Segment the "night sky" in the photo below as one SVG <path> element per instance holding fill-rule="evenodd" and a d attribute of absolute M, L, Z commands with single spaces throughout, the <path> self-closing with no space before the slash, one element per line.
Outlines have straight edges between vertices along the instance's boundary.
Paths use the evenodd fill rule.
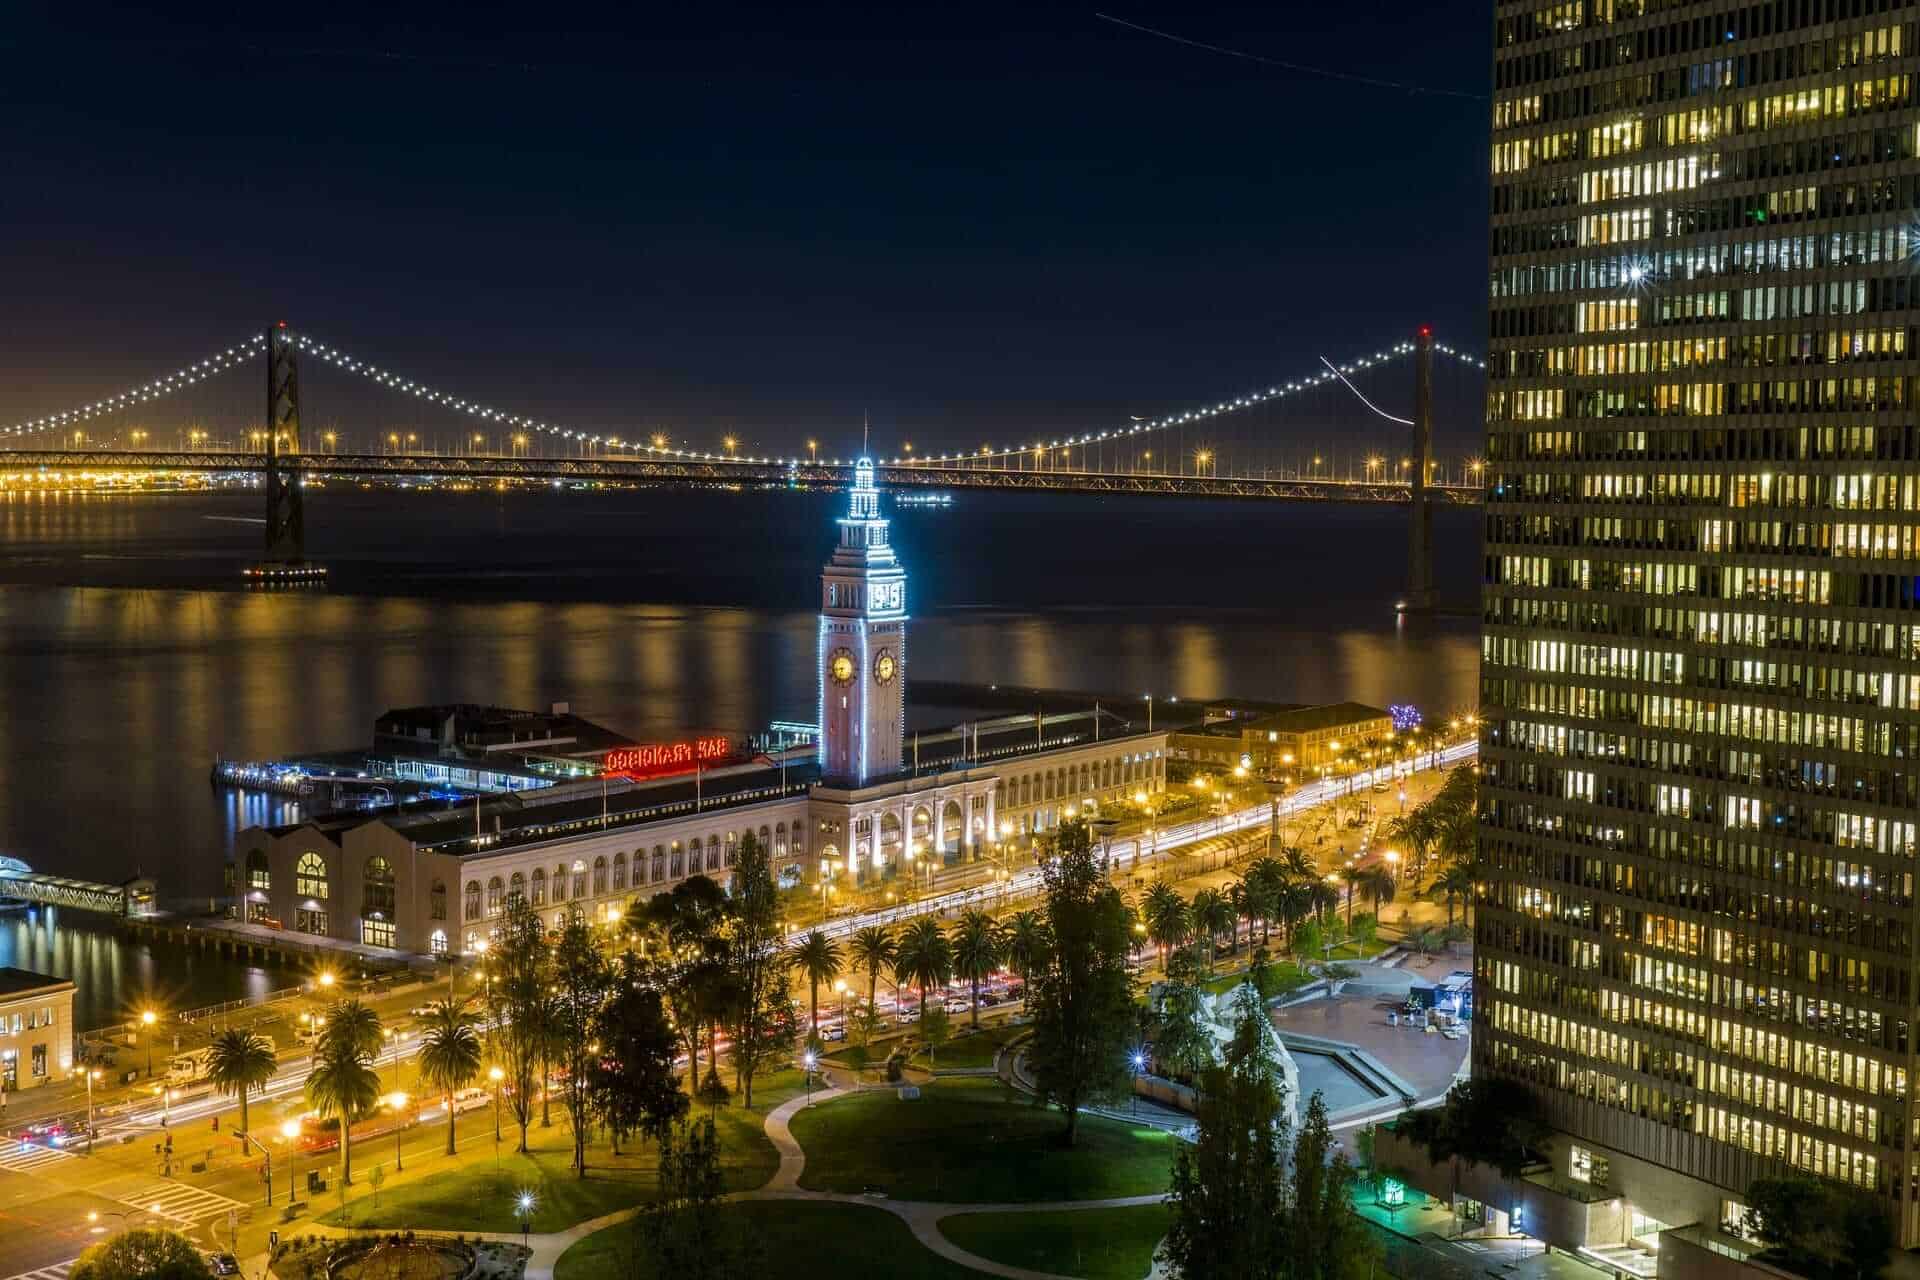
<path fill-rule="evenodd" d="M 264 4 L 241 6 L 78 4 L 16 3 L 0 36 L 0 277 L 0 425 L 103 394 L 278 320 L 464 394 L 617 432 L 670 424 L 696 438 L 734 429 L 749 447 L 784 452 L 812 433 L 856 442 L 864 410 L 882 439 L 911 435 L 928 451 L 1052 427 L 1090 429 L 1309 372 L 1317 355 L 1356 356 L 1405 338 L 1420 321 L 1469 351 L 1484 349 L 1488 0 L 1158 4 L 678 4 L 669 6 Z M 1100 19 L 1110 15 L 1265 57 L 1452 91 L 1425 95 L 1316 76 L 1175 44 Z"/>

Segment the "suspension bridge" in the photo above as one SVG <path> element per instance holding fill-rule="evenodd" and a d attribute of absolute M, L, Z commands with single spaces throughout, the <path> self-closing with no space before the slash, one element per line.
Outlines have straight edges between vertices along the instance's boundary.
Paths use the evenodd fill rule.
<path fill-rule="evenodd" d="M 273 581 L 318 577 L 325 571 L 305 559 L 304 487 L 315 478 L 750 488 L 838 487 L 851 482 L 853 458 L 821 458 L 811 442 L 804 457 L 744 453 L 730 436 L 718 452 L 676 445 L 662 432 L 635 439 L 512 413 L 426 385 L 279 325 L 187 367 L 107 398 L 0 429 L 0 480 L 85 475 L 259 475 L 266 495 L 265 555 L 249 573 Z M 1434 449 L 1435 360 L 1473 376 L 1484 368 L 1476 359 L 1437 342 L 1424 326 L 1412 339 L 1372 355 L 1263 389 L 1111 428 L 963 452 L 914 455 L 911 447 L 877 459 L 881 481 L 893 490 L 986 490 L 1405 506 L 1409 512 L 1408 573 L 1400 608 L 1417 613 L 1433 607 L 1432 509 L 1477 504 L 1483 495 L 1479 460 L 1438 461 Z M 461 436 L 452 450 L 421 445 L 421 430 L 302 430 L 301 367 L 302 361 L 343 370 L 416 407 L 483 428 Z M 265 419 L 230 437 L 182 426 L 168 448 L 151 425 L 151 405 L 247 367 L 265 371 Z M 1375 438 L 1369 444 L 1348 428 L 1318 446 L 1274 425 L 1277 411 L 1317 399 L 1315 426 L 1333 426 L 1331 406 L 1362 406 Z M 1395 369 L 1405 378 L 1406 417 L 1382 408 L 1361 389 L 1363 379 L 1385 400 L 1380 382 Z"/>

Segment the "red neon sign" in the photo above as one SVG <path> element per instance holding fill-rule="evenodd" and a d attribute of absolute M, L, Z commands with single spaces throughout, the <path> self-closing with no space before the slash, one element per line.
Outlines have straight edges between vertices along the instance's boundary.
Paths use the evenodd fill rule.
<path fill-rule="evenodd" d="M 632 777 L 654 776 L 691 771 L 697 766 L 730 759 L 734 754 L 731 740 L 723 735 L 670 743 L 650 744 L 612 749 L 603 760 L 604 772 Z"/>

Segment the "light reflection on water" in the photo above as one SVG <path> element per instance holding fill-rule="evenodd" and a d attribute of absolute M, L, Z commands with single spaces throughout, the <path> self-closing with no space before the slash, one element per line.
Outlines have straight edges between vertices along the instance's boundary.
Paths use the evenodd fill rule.
<path fill-rule="evenodd" d="M 427 702 L 472 701 L 541 709 L 554 701 L 637 737 L 705 728 L 745 731 L 813 715 L 817 579 L 840 499 L 824 494 L 386 495 L 331 492 L 309 497 L 309 551 L 334 568 L 331 593 L 264 595 L 227 590 L 259 529 L 221 517 L 252 512 L 259 499 L 242 495 L 0 502 L 0 851 L 56 873 L 116 882 L 139 871 L 157 877 L 163 897 L 190 902 L 217 893 L 234 833 L 250 824 L 295 820 L 299 807 L 279 797 L 225 793 L 207 782 L 215 757 L 254 759 L 365 745 L 383 709 Z M 1403 631 L 1388 612 L 1404 554 L 1404 523 L 1395 511 L 961 496 L 951 510 L 896 512 L 895 535 L 910 574 L 912 677 L 1165 695 L 1415 703 L 1441 716 L 1472 703 L 1478 662 L 1475 624 L 1443 621 Z M 14 954 L 85 970 L 101 991 L 82 997 L 101 1018 L 167 980 L 215 1000 L 240 994 L 255 977 L 195 958 L 114 945 L 111 933 L 0 921 Z M 1470 599 L 1479 565 L 1473 515 L 1442 511 L 1438 565 L 1444 595 Z"/>

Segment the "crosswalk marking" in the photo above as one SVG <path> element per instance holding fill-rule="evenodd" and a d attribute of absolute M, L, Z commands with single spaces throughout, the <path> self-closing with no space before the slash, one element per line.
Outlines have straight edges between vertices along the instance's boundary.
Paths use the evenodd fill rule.
<path fill-rule="evenodd" d="M 70 1259 L 63 1262 L 6 1278 L 6 1280 L 66 1280 L 76 1259 Z"/>
<path fill-rule="evenodd" d="M 118 1198 L 129 1207 L 185 1224 L 190 1224 L 228 1211 L 247 1208 L 241 1201 L 177 1182 L 159 1182 L 136 1194 Z"/>
<path fill-rule="evenodd" d="M 35 1143 L 23 1143 L 11 1138 L 0 1139 L 0 1169 L 15 1172 L 29 1171 L 41 1165 L 69 1157 L 71 1153 L 55 1148 Z"/>

